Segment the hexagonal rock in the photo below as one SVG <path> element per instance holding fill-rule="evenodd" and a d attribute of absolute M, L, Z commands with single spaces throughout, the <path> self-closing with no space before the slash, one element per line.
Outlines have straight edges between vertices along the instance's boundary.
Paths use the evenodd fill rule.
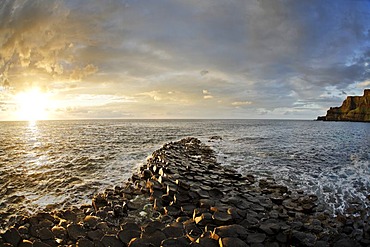
<path fill-rule="evenodd" d="M 213 234 L 214 234 L 222 238 L 230 237 L 235 238 L 246 239 L 248 235 L 248 231 L 242 226 L 240 225 L 235 224 L 231 225 L 221 226 L 215 228 L 213 232 Z"/>
<path fill-rule="evenodd" d="M 314 235 L 310 233 L 301 232 L 299 231 L 293 230 L 292 233 L 292 239 L 293 243 L 299 246 L 314 246 L 317 239 L 318 238 Z"/>
<path fill-rule="evenodd" d="M 219 246 L 222 247 L 249 247 L 249 245 L 240 239 L 239 238 L 227 237 L 225 238 L 220 238 L 219 241 Z"/>
<path fill-rule="evenodd" d="M 18 245 L 21 241 L 22 240 L 20 235 L 17 229 L 13 227 L 11 228 L 9 228 L 2 236 L 5 241 L 13 245 L 14 246 L 18 246 Z"/>
<path fill-rule="evenodd" d="M 66 234 L 67 236 L 67 231 L 64 227 L 60 226 L 55 226 L 51 229 L 52 232 L 55 236 L 56 237 L 61 239 L 65 238 Z"/>
<path fill-rule="evenodd" d="M 196 240 L 196 243 L 200 244 L 200 246 L 215 247 L 219 247 L 218 241 L 214 239 L 207 237 L 201 237 Z"/>
<path fill-rule="evenodd" d="M 151 233 L 145 236 L 142 235 L 141 237 L 144 239 L 148 240 L 147 241 L 155 246 L 159 246 L 163 240 L 165 240 L 167 238 L 165 234 L 160 230 L 158 230 L 156 231 Z"/>
<path fill-rule="evenodd" d="M 133 230 L 127 229 L 129 230 L 124 229 L 117 233 L 118 238 L 123 242 L 123 243 L 128 244 L 131 240 L 135 238 L 139 238 L 141 234 L 141 231 Z"/>
<path fill-rule="evenodd" d="M 214 213 L 212 217 L 216 225 L 226 225 L 232 223 L 232 219 L 233 220 L 231 215 L 225 212 L 217 212 L 219 211 L 215 212 Z"/>
<path fill-rule="evenodd" d="M 248 243 L 262 243 L 266 238 L 266 234 L 262 233 L 252 233 L 248 235 L 247 240 Z"/>
<path fill-rule="evenodd" d="M 87 215 L 89 216 L 86 216 L 83 220 L 84 225 L 90 228 L 95 228 L 99 220 L 99 218 L 95 216 Z"/>
<path fill-rule="evenodd" d="M 95 230 L 87 232 L 88 239 L 89 237 L 92 240 L 99 240 L 104 236 L 104 232 L 100 229 L 96 229 L 98 230 Z"/>
<path fill-rule="evenodd" d="M 81 237 L 84 237 L 86 234 L 85 230 L 83 229 L 81 225 L 72 223 L 67 226 L 67 231 L 69 236 L 72 240 L 76 240 Z"/>
<path fill-rule="evenodd" d="M 38 231 L 38 237 L 42 240 L 46 240 L 54 238 L 54 235 L 51 230 L 45 227 L 44 227 L 39 230 Z"/>
<path fill-rule="evenodd" d="M 101 243 L 102 243 L 104 247 L 121 247 L 125 245 L 115 236 L 113 235 L 104 235 L 102 239 L 101 238 Z"/>
<path fill-rule="evenodd" d="M 184 235 L 184 229 L 181 227 L 167 226 L 168 227 L 164 228 L 162 232 L 166 235 L 167 238 L 176 238 L 180 237 Z"/>
<path fill-rule="evenodd" d="M 133 239 L 129 242 L 128 247 L 152 247 L 153 245 L 146 239 L 139 238 L 135 238 Z"/>
<path fill-rule="evenodd" d="M 188 247 L 189 245 L 185 238 L 169 238 L 164 240 L 163 240 L 160 246 L 163 247 Z"/>
<path fill-rule="evenodd" d="M 91 241 L 85 238 L 81 238 L 77 241 L 76 246 L 77 247 L 94 247 L 94 243 Z"/>

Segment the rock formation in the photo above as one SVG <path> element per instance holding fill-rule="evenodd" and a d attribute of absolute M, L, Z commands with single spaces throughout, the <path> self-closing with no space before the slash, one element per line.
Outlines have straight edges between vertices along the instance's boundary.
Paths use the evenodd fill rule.
<path fill-rule="evenodd" d="M 331 121 L 345 121 L 366 122 L 370 122 L 370 89 L 364 89 L 364 96 L 348 96 L 344 101 L 340 107 L 331 107 L 327 112 L 327 116 L 319 116 L 316 120 Z"/>
<path fill-rule="evenodd" d="M 360 211 L 353 211 L 347 216 L 334 217 L 328 213 L 315 195 L 309 195 L 301 191 L 293 191 L 271 179 L 257 179 L 251 174 L 243 175 L 217 162 L 215 152 L 209 147 L 195 138 L 186 138 L 176 142 L 168 143 L 154 152 L 145 165 L 140 168 L 140 172 L 133 174 L 130 181 L 95 195 L 90 204 L 49 212 L 40 212 L 31 216 L 20 216 L 8 225 L 4 233 L 0 233 L 0 246 L 15 247 L 52 247 L 56 246 L 97 247 L 175 247 L 197 246 L 202 247 L 295 246 L 370 246 L 370 234 L 369 217 L 366 210 Z"/>

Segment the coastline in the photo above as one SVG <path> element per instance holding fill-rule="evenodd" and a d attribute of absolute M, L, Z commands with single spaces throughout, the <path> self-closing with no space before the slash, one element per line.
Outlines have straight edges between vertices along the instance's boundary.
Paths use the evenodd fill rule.
<path fill-rule="evenodd" d="M 341 216 L 334 218 L 326 212 L 324 206 L 318 204 L 316 196 L 306 194 L 302 191 L 292 191 L 272 180 L 256 180 L 253 175 L 242 176 L 235 171 L 227 168 L 218 163 L 213 150 L 195 138 L 186 138 L 179 141 L 168 143 L 154 152 L 145 165 L 122 186 L 117 186 L 94 196 L 91 204 L 64 210 L 49 212 L 41 212 L 29 217 L 20 217 L 1 235 L 0 246 L 151 246 L 190 246 L 243 246 L 256 245 L 287 246 L 291 245 L 302 246 L 365 246 L 370 244 L 370 235 L 369 218 L 365 214 L 360 217 L 351 216 L 347 217 Z"/>

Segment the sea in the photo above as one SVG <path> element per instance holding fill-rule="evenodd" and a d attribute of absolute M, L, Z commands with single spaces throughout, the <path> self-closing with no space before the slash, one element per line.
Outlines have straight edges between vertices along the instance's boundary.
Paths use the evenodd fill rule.
<path fill-rule="evenodd" d="M 332 213 L 354 213 L 353 206 L 360 207 L 370 212 L 370 123 L 340 122 L 329 122 L 298 120 L 75 120 L 64 121 L 10 122 L 0 122 L 0 227 L 11 217 L 34 213 L 40 210 L 51 210 L 89 203 L 94 194 L 108 188 L 123 184 L 131 177 L 153 152 L 167 142 L 176 141 L 189 136 L 195 137 L 213 148 L 221 165 L 231 167 L 243 174 L 252 174 L 259 178 L 274 179 L 277 183 L 285 185 L 294 190 L 301 190 L 311 194 L 316 194 Z M 210 138 L 216 136 L 220 138 Z"/>

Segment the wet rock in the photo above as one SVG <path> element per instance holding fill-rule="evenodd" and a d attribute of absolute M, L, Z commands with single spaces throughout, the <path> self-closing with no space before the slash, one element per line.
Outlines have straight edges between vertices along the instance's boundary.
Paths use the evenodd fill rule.
<path fill-rule="evenodd" d="M 163 240 L 160 246 L 163 247 L 188 247 L 189 245 L 189 243 L 183 238 L 170 238 Z"/>
<path fill-rule="evenodd" d="M 275 223 L 274 223 L 265 222 L 261 223 L 259 228 L 265 233 L 269 235 L 273 235 L 280 230 L 280 226 L 279 225 Z"/>
<path fill-rule="evenodd" d="M 143 227 L 142 227 L 144 235 L 145 234 L 150 234 L 155 232 L 156 231 L 160 231 L 165 228 L 165 224 L 157 220 L 153 221 L 152 221 L 148 223 L 148 224 Z"/>
<path fill-rule="evenodd" d="M 101 229 L 104 233 L 105 232 L 109 230 L 109 226 L 108 226 L 107 222 L 99 222 L 96 226 L 97 229 Z"/>
<path fill-rule="evenodd" d="M 189 220 L 185 222 L 184 221 L 184 226 L 185 232 L 188 238 L 193 242 L 201 236 L 202 232 L 202 230 L 197 226 L 193 220 Z"/>
<path fill-rule="evenodd" d="M 114 205 L 113 209 L 113 213 L 115 217 L 122 217 L 127 216 L 127 211 L 129 208 L 128 204 L 123 204 L 122 206 L 120 205 Z M 135 208 L 134 210 L 136 210 Z"/>
<path fill-rule="evenodd" d="M 174 195 L 174 203 L 181 205 L 183 203 L 185 203 L 189 201 L 190 200 L 190 196 L 188 194 L 184 193 L 178 193 Z"/>
<path fill-rule="evenodd" d="M 231 237 L 228 237 L 224 238 L 220 238 L 219 241 L 219 246 L 222 247 L 249 247 L 249 245 L 242 240 L 237 238 Z"/>
<path fill-rule="evenodd" d="M 99 218 L 95 216 L 87 215 L 89 216 L 86 216 L 83 220 L 84 225 L 89 228 L 95 228 L 99 220 Z"/>
<path fill-rule="evenodd" d="M 39 225 L 38 223 L 39 227 L 44 227 L 48 228 L 47 227 L 51 228 L 54 224 L 51 220 L 47 219 L 42 219 L 39 223 Z"/>
<path fill-rule="evenodd" d="M 216 225 L 226 225 L 232 223 L 232 216 L 229 214 L 225 212 L 214 212 L 213 216 L 212 217 Z"/>
<path fill-rule="evenodd" d="M 92 240 L 94 241 L 95 240 L 99 240 L 104 236 L 104 232 L 100 229 L 96 229 L 98 230 L 88 231 L 87 233 L 87 237 Z"/>
<path fill-rule="evenodd" d="M 13 227 L 9 229 L 1 236 L 7 242 L 13 245 L 14 246 L 18 246 L 18 245 L 21 241 L 22 240 L 20 235 L 17 229 Z"/>
<path fill-rule="evenodd" d="M 209 190 L 209 196 L 215 198 L 219 199 L 222 198 L 224 193 L 220 190 L 216 188 L 212 188 L 214 189 Z"/>
<path fill-rule="evenodd" d="M 66 220 L 69 221 L 76 223 L 78 219 L 77 214 L 71 210 L 66 210 L 61 212 L 61 218 Z"/>
<path fill-rule="evenodd" d="M 19 245 L 18 247 L 33 247 L 33 243 L 31 241 L 27 240 L 23 240 Z"/>
<path fill-rule="evenodd" d="M 97 194 L 92 200 L 92 204 L 95 210 L 98 211 L 100 208 L 108 205 L 108 202 L 105 195 L 103 194 Z"/>
<path fill-rule="evenodd" d="M 235 208 L 231 207 L 233 208 L 229 208 L 227 211 L 228 214 L 231 215 L 232 218 L 235 223 L 237 223 L 241 222 L 244 218 L 246 214 L 246 211 Z"/>
<path fill-rule="evenodd" d="M 147 239 L 137 238 L 132 239 L 129 243 L 128 246 L 129 247 L 153 247 L 153 243 L 152 245 Z"/>
<path fill-rule="evenodd" d="M 200 237 L 196 240 L 196 244 L 197 242 L 200 246 L 213 247 L 219 247 L 218 241 L 214 239 L 210 238 L 206 236 L 202 236 Z"/>
<path fill-rule="evenodd" d="M 205 199 L 211 198 L 210 197 L 210 196 L 208 192 L 208 191 L 202 189 L 198 189 L 196 192 L 199 197 Z"/>
<path fill-rule="evenodd" d="M 221 136 L 212 136 L 208 139 L 213 140 L 215 140 L 219 141 L 223 139 L 222 138 Z"/>
<path fill-rule="evenodd" d="M 313 203 L 307 203 L 302 205 L 303 212 L 309 214 L 314 212 L 314 208 L 317 206 Z"/>
<path fill-rule="evenodd" d="M 300 246 L 305 246 L 309 247 L 310 246 L 314 246 L 317 239 L 318 238 L 314 235 L 310 233 L 307 233 L 293 230 L 292 233 L 292 242 L 297 245 Z"/>
<path fill-rule="evenodd" d="M 42 240 L 46 240 L 54 238 L 54 235 L 51 230 L 45 227 L 41 228 L 38 232 L 38 237 Z"/>
<path fill-rule="evenodd" d="M 76 247 L 94 247 L 94 243 L 91 241 L 85 238 L 82 238 L 78 240 L 76 244 Z"/>
<path fill-rule="evenodd" d="M 153 174 L 152 173 L 149 169 L 146 169 L 142 171 L 142 175 L 145 180 L 150 179 L 151 178 Z"/>
<path fill-rule="evenodd" d="M 33 243 L 33 247 L 52 247 L 48 244 L 44 243 L 39 240 L 35 240 Z"/>
<path fill-rule="evenodd" d="M 164 208 L 165 214 L 167 214 L 173 217 L 177 217 L 181 215 L 181 209 L 173 206 L 167 206 L 165 207 Z"/>
<path fill-rule="evenodd" d="M 199 216 L 194 218 L 195 223 L 201 226 L 204 226 L 210 223 L 212 223 L 212 214 L 210 213 L 203 213 Z"/>
<path fill-rule="evenodd" d="M 181 210 L 184 214 L 188 215 L 192 215 L 194 211 L 194 209 L 197 207 L 193 204 L 186 204 L 188 203 L 184 204 L 181 206 Z"/>
<path fill-rule="evenodd" d="M 354 240 L 348 238 L 344 238 L 339 240 L 334 243 L 333 247 L 360 247 L 361 245 L 359 243 Z"/>
<path fill-rule="evenodd" d="M 173 201 L 173 197 L 168 194 L 165 194 L 161 196 L 161 201 L 163 206 L 169 206 L 172 201 Z"/>
<path fill-rule="evenodd" d="M 131 240 L 135 238 L 139 238 L 141 234 L 141 232 L 136 230 L 125 230 L 125 229 L 118 232 L 118 237 L 123 243 L 128 244 Z"/>
<path fill-rule="evenodd" d="M 167 238 L 178 238 L 184 235 L 184 230 L 182 226 L 180 227 L 168 226 L 163 229 L 163 233 L 165 234 Z"/>
<path fill-rule="evenodd" d="M 272 195 L 270 198 L 272 202 L 278 205 L 282 205 L 283 202 L 285 198 L 283 196 L 277 195 Z"/>
<path fill-rule="evenodd" d="M 257 243 L 262 243 L 266 238 L 266 234 L 262 233 L 253 233 L 249 234 L 247 238 L 247 242 L 252 244 Z"/>
<path fill-rule="evenodd" d="M 108 216 L 108 212 L 105 210 L 99 210 L 96 212 L 96 216 L 102 219 L 106 219 Z"/>
<path fill-rule="evenodd" d="M 155 246 L 160 246 L 161 242 L 166 239 L 166 236 L 162 231 L 158 230 L 154 232 L 149 234 L 142 234 L 142 238 L 145 239 L 147 239 L 147 241 Z"/>
<path fill-rule="evenodd" d="M 132 222 L 128 222 L 126 223 L 125 223 L 121 226 L 122 230 L 128 231 L 132 230 L 130 231 L 136 231 L 140 232 L 141 230 L 141 229 L 138 224 Z"/>
<path fill-rule="evenodd" d="M 199 206 L 200 208 L 204 208 L 208 209 L 213 206 L 215 205 L 215 201 L 210 199 L 203 199 L 205 198 L 199 200 Z"/>
<path fill-rule="evenodd" d="M 51 228 L 51 230 L 55 237 L 58 238 L 62 239 L 65 238 L 66 234 L 67 236 L 67 231 L 64 227 L 60 226 L 53 226 L 55 227 Z"/>
<path fill-rule="evenodd" d="M 18 231 L 21 235 L 24 234 L 28 234 L 29 232 L 29 231 L 28 227 L 24 226 L 20 226 L 18 229 Z"/>
<path fill-rule="evenodd" d="M 330 246 L 328 242 L 324 241 L 317 241 L 315 245 L 315 247 L 329 247 Z"/>
<path fill-rule="evenodd" d="M 279 233 L 275 236 L 276 240 L 280 242 L 281 243 L 286 243 L 288 239 L 288 237 L 285 233 L 281 232 Z"/>
<path fill-rule="evenodd" d="M 220 226 L 215 228 L 213 233 L 222 238 L 230 237 L 235 238 L 246 239 L 248 235 L 248 231 L 242 226 L 241 225 L 233 224 L 234 225 Z"/>
<path fill-rule="evenodd" d="M 81 237 L 83 237 L 87 234 L 86 233 L 82 226 L 74 223 L 67 226 L 67 230 L 68 234 L 71 239 L 76 240 Z"/>
<path fill-rule="evenodd" d="M 122 247 L 123 245 L 123 243 L 114 235 L 104 235 L 100 241 L 103 245 L 105 247 Z"/>

